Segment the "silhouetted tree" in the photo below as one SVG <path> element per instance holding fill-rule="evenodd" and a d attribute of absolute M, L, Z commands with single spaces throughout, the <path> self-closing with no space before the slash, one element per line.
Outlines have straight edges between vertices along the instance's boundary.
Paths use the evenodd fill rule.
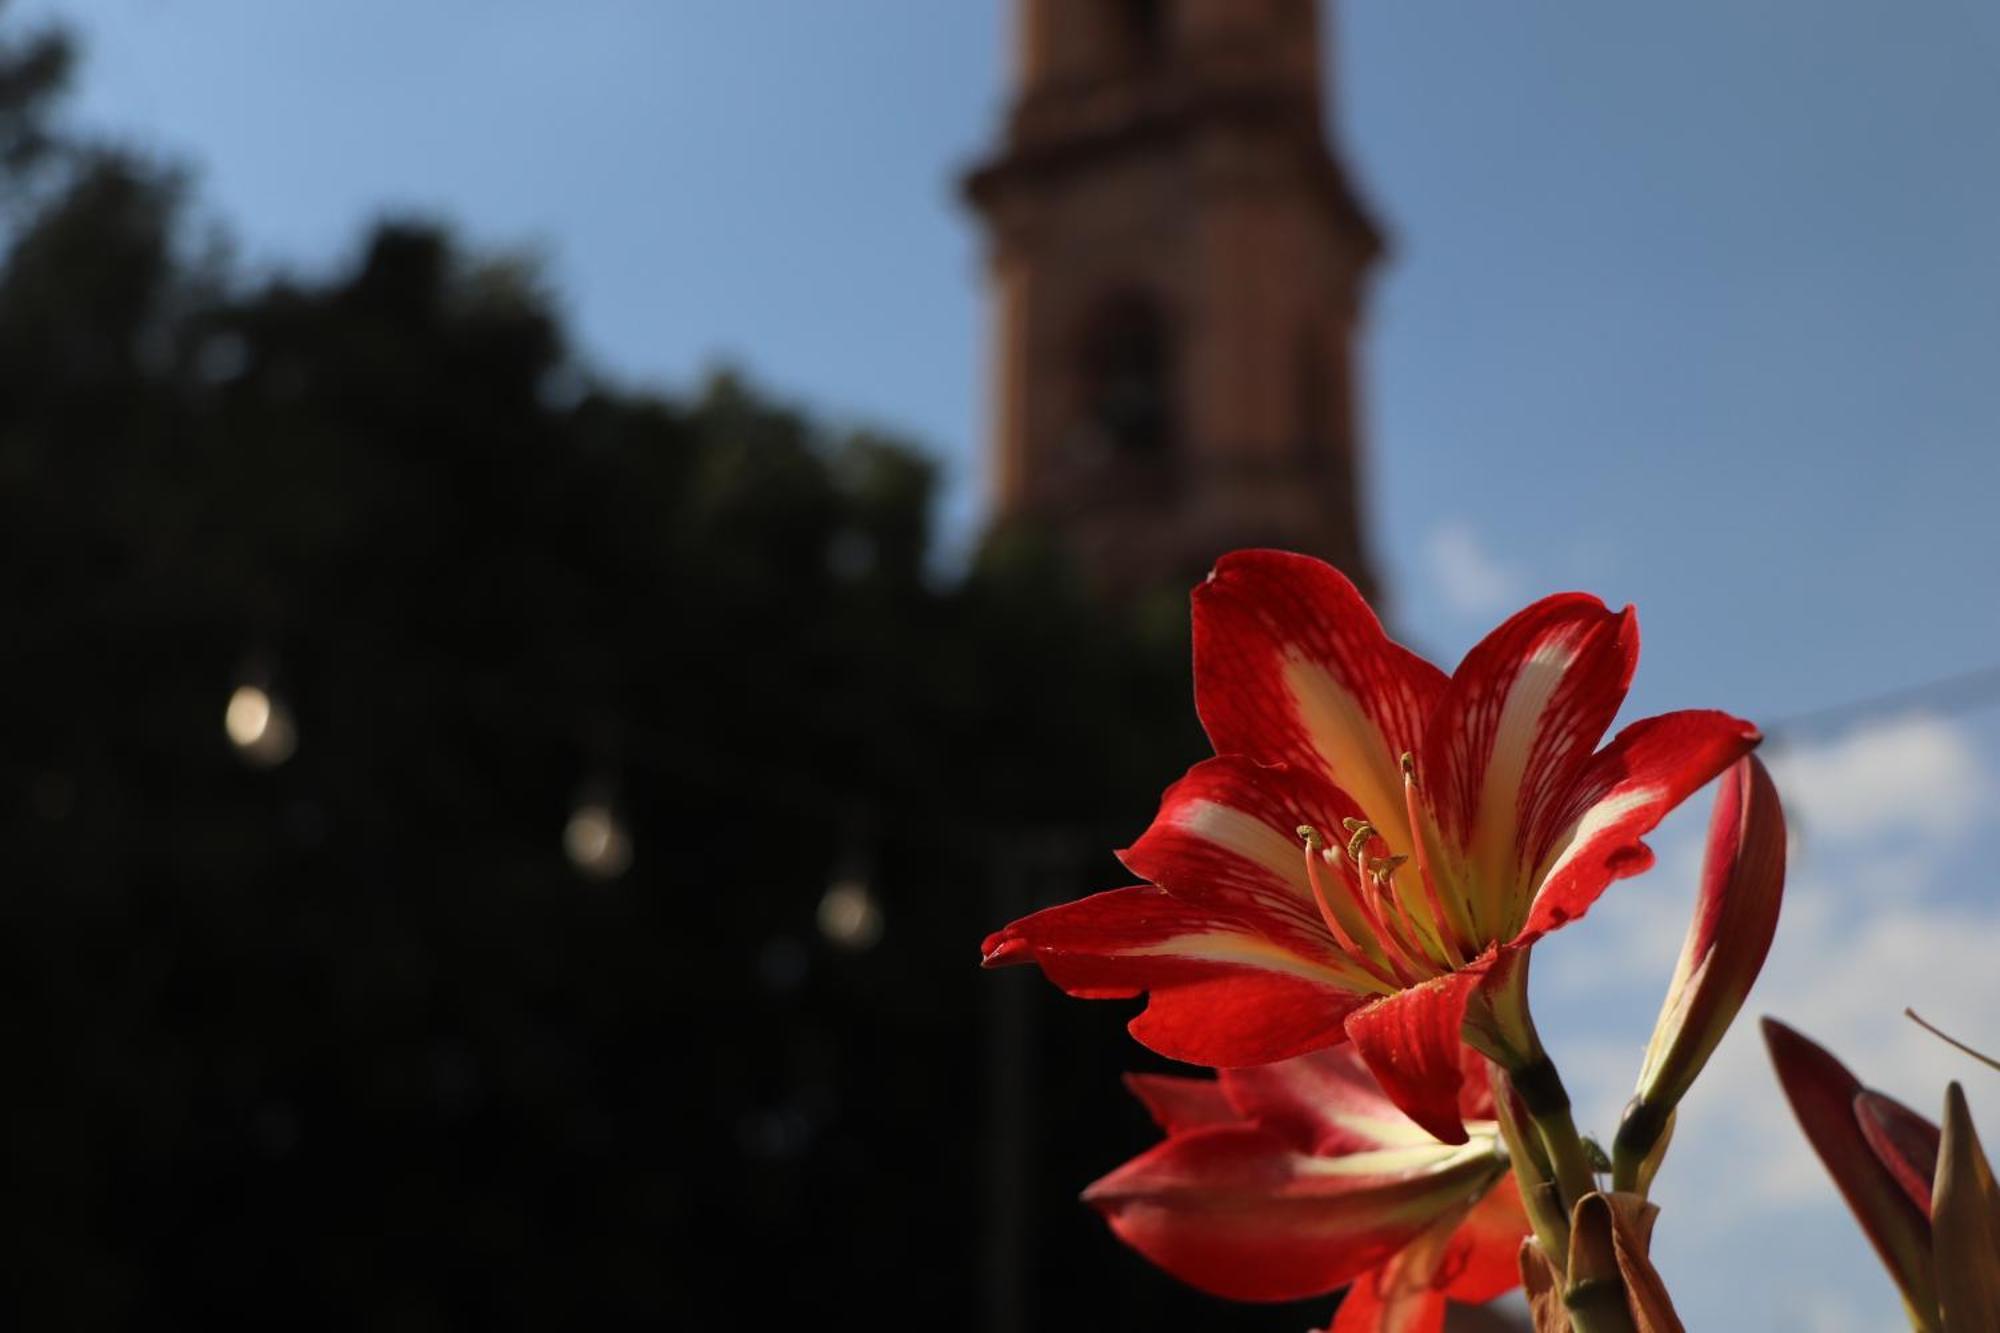
<path fill-rule="evenodd" d="M 1116 1076 L 1145 1061 L 1110 1008 L 1060 1002 L 1037 977 L 980 975 L 976 945 L 1012 911 L 1123 882 L 1108 848 L 1142 828 L 1158 789 L 1200 750 L 1186 693 L 1184 601 L 1113 610 L 1091 603 L 1030 532 L 1005 534 L 959 579 L 932 568 L 930 465 L 893 438 L 828 431 L 727 374 L 683 399 L 620 389 L 577 358 L 531 268 L 469 253 L 436 224 L 385 224 L 334 277 L 243 280 L 189 236 L 178 175 L 155 162 L 64 138 L 52 113 L 70 48 L 52 35 L 0 42 L 0 196 L 10 211 L 0 285 L 0 679 L 6 682 L 0 1034 L 14 1079 L 0 1208 L 21 1326 L 691 1327 L 698 1300 L 732 1301 L 745 1328 L 842 1316 L 886 1326 L 982 1323 L 982 1292 L 1016 1272 L 1035 1327 L 1135 1328 L 1218 1311 L 1150 1273 L 1069 1200 L 1080 1186 L 1150 1140 Z M 622 879 L 590 883 L 563 859 L 563 824 L 580 791 L 608 781 L 631 825 L 636 857 Z M 253 675 L 296 714 L 298 750 L 278 768 L 244 765 L 220 726 L 232 687 Z M 820 938 L 814 911 L 831 879 L 865 876 L 887 921 L 874 949 L 846 953 Z M 996 1198 L 1013 1191 L 1019 1266 L 990 1273 Z M 1039 1022 L 1029 1041 L 993 1046 L 996 1011 Z M 995 1132 L 1027 1175 L 995 1180 Z"/>

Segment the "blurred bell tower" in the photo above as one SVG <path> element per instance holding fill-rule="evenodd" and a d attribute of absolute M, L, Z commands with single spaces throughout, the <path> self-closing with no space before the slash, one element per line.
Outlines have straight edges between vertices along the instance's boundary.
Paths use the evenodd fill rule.
<path fill-rule="evenodd" d="M 1002 146 L 967 177 L 966 190 L 988 228 L 991 299 L 989 484 L 998 522 L 1025 520 L 1048 527 L 1091 580 L 1112 593 L 1199 580 L 1218 554 L 1237 545 L 1278 545 L 1327 557 L 1372 593 L 1359 501 L 1354 359 L 1367 274 L 1383 242 L 1327 145 L 1318 0 L 1015 0 L 1015 88 Z"/>

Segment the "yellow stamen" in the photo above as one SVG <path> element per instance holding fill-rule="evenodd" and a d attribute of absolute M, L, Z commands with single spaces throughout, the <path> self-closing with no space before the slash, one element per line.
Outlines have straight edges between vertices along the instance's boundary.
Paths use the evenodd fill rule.
<path fill-rule="evenodd" d="M 1341 821 L 1349 836 L 1345 850 L 1357 873 L 1350 893 L 1378 947 L 1369 957 L 1392 968 L 1405 985 L 1411 984 L 1463 964 L 1463 956 L 1442 943 L 1440 927 L 1428 918 L 1424 903 L 1408 901 L 1396 887 L 1396 871 L 1409 860 L 1408 855 L 1391 853 L 1378 858 L 1368 856 L 1368 846 L 1382 837 L 1378 829 L 1364 818 L 1347 817 Z M 1308 874 L 1315 873 L 1309 856 Z M 1353 931 L 1355 938 L 1364 938 L 1361 931 Z"/>
<path fill-rule="evenodd" d="M 1402 985 L 1388 966 L 1388 959 L 1368 929 L 1365 917 L 1351 923 L 1342 921 L 1323 877 L 1334 870 L 1327 862 L 1328 848 L 1316 829 L 1309 825 L 1301 825 L 1298 831 L 1306 845 L 1305 859 L 1308 878 L 1323 921 L 1339 946 L 1350 958 L 1377 980 L 1393 990 Z"/>

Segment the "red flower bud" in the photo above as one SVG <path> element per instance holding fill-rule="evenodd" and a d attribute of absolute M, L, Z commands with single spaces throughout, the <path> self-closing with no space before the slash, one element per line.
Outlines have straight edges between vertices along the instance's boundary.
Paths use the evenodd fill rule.
<path fill-rule="evenodd" d="M 1721 778 L 1711 820 L 1698 902 L 1676 969 L 1648 1047 L 1639 1081 L 1638 1100 L 1663 1120 L 1685 1095 L 1740 1009 L 1767 956 L 1778 921 L 1785 869 L 1786 829 L 1778 795 L 1766 769 L 1754 756 L 1745 756 Z"/>

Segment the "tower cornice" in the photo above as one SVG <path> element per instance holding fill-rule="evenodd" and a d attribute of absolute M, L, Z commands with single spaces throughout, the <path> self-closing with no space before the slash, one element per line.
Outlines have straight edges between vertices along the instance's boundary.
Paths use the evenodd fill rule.
<path fill-rule="evenodd" d="M 1385 248 L 1383 236 L 1330 147 L 1321 89 L 1317 15 L 1309 0 L 1020 0 L 1027 25 L 1021 86 L 998 150 L 964 176 L 963 192 L 988 225 L 994 325 L 994 426 L 988 455 L 997 517 L 1046 525 L 1102 588 L 1128 589 L 1199 576 L 1220 551 L 1239 545 L 1282 545 L 1331 558 L 1364 586 L 1371 585 L 1359 503 L 1361 464 L 1353 363 L 1367 275 Z"/>

